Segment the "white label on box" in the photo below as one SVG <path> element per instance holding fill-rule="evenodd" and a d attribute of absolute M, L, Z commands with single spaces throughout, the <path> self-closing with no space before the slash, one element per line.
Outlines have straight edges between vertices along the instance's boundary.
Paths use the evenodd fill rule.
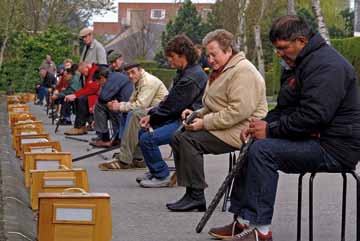
<path fill-rule="evenodd" d="M 32 135 L 39 134 L 35 131 L 29 131 L 27 132 L 21 132 L 20 136 L 21 135 Z"/>
<path fill-rule="evenodd" d="M 91 208 L 56 208 L 56 221 L 85 221 L 89 222 L 93 221 L 93 209 Z"/>
<path fill-rule="evenodd" d="M 36 170 L 55 170 L 59 169 L 60 165 L 60 161 L 58 160 L 37 160 L 36 163 Z"/>
<path fill-rule="evenodd" d="M 70 187 L 75 186 L 75 184 L 73 179 L 66 179 L 68 180 L 64 179 L 51 179 L 53 180 L 46 179 L 48 180 L 44 180 L 44 187 L 54 187 L 61 186 L 59 187 L 66 186 Z"/>
<path fill-rule="evenodd" d="M 31 153 L 51 153 L 53 152 L 53 148 L 51 147 L 45 147 L 43 148 L 31 148 Z"/>
<path fill-rule="evenodd" d="M 33 138 L 31 139 L 21 139 L 21 144 L 37 143 L 48 142 L 48 139 L 44 138 Z"/>

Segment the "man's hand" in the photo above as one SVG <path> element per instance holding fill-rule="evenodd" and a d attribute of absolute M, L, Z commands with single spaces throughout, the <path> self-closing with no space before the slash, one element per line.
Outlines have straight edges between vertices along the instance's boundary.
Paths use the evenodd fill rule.
<path fill-rule="evenodd" d="M 116 112 L 120 110 L 120 104 L 117 100 L 113 100 L 109 102 L 108 101 L 107 105 L 110 110 L 114 112 Z"/>
<path fill-rule="evenodd" d="M 245 144 L 250 136 L 249 132 L 249 128 L 245 128 L 243 129 L 242 130 L 240 135 L 240 139 L 243 144 Z"/>
<path fill-rule="evenodd" d="M 65 96 L 65 101 L 67 102 L 71 102 L 75 100 L 76 98 L 75 94 L 72 94 Z"/>
<path fill-rule="evenodd" d="M 52 99 L 53 101 L 59 98 L 58 97 L 57 95 L 52 95 L 51 97 L 51 101 Z"/>
<path fill-rule="evenodd" d="M 201 130 L 204 129 L 204 123 L 203 119 L 199 118 L 195 118 L 193 122 L 191 124 L 187 125 L 186 125 L 184 121 L 184 126 L 186 130 L 195 131 Z"/>
<path fill-rule="evenodd" d="M 182 120 L 184 120 L 188 117 L 186 116 L 189 116 L 193 111 L 189 109 L 185 109 L 182 113 L 181 116 Z"/>
<path fill-rule="evenodd" d="M 150 128 L 150 115 L 147 115 L 143 117 L 140 119 L 140 125 L 141 127 L 146 129 Z"/>
<path fill-rule="evenodd" d="M 255 138 L 256 139 L 262 139 L 266 138 L 266 134 L 267 122 L 262 120 L 252 120 L 250 123 L 248 131 L 248 134 Z"/>

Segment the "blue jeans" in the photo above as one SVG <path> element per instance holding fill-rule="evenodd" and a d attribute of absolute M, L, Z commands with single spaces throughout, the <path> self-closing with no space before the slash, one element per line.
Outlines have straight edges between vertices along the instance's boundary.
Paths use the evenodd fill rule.
<path fill-rule="evenodd" d="M 241 173 L 235 178 L 231 198 L 231 205 L 229 211 L 247 220 L 252 224 L 265 225 L 271 224 L 273 214 L 279 174 L 278 170 L 288 173 L 299 173 L 317 171 L 339 171 L 343 169 L 341 164 L 339 163 L 323 149 L 318 140 L 290 141 L 292 140 L 269 138 L 255 141 L 248 149 L 247 165 Z"/>
<path fill-rule="evenodd" d="M 40 86 L 38 92 L 38 99 L 40 103 L 43 103 L 44 97 L 46 101 L 47 104 L 48 102 L 48 89 L 44 86 Z"/>
<path fill-rule="evenodd" d="M 159 146 L 169 144 L 171 139 L 175 132 L 181 124 L 180 119 L 175 121 L 171 122 L 158 128 L 154 129 L 154 132 L 149 132 L 142 129 L 139 133 L 139 144 L 144 157 L 144 160 L 149 170 L 153 176 L 159 179 L 163 179 L 169 176 L 169 172 L 168 167 L 166 163 L 163 159 L 160 151 Z"/>

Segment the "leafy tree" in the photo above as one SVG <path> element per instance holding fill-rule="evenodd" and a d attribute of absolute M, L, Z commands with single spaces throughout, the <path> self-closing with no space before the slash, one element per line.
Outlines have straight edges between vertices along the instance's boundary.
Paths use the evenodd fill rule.
<path fill-rule="evenodd" d="M 343 18 L 345 23 L 345 28 L 346 36 L 349 37 L 353 35 L 354 29 L 354 18 L 355 16 L 354 11 L 349 8 L 346 8 L 340 12 L 340 14 Z"/>
<path fill-rule="evenodd" d="M 162 48 L 164 48 L 171 38 L 178 34 L 184 33 L 195 43 L 200 43 L 205 35 L 210 31 L 214 29 L 214 26 L 211 24 L 214 23 L 214 16 L 209 15 L 209 22 L 204 22 L 201 17 L 198 13 L 195 7 L 190 0 L 185 0 L 182 5 L 179 9 L 176 17 L 168 22 L 163 33 L 162 32 L 161 41 Z M 155 60 L 161 65 L 166 65 L 163 51 L 162 49 L 155 57 Z"/>

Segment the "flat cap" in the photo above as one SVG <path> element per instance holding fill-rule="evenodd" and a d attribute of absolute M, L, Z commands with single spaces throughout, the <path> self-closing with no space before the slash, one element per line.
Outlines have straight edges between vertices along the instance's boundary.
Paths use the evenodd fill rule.
<path fill-rule="evenodd" d="M 140 67 L 140 64 L 135 62 L 132 62 L 124 64 L 123 70 L 124 69 L 126 71 L 130 70 L 131 69 L 136 67 Z"/>
<path fill-rule="evenodd" d="M 109 63 L 113 63 L 111 62 L 117 61 L 115 60 L 119 58 L 122 57 L 122 53 L 118 51 L 112 51 L 107 57 L 107 62 Z"/>
<path fill-rule="evenodd" d="M 81 38 L 82 37 L 83 37 L 93 32 L 93 30 L 91 28 L 87 27 L 86 27 L 82 29 L 79 34 Z"/>

